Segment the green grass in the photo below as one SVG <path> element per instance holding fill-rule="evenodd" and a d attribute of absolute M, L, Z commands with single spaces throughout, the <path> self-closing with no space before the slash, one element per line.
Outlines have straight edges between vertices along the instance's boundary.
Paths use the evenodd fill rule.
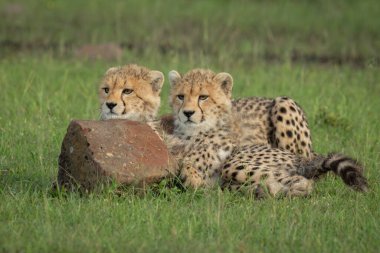
<path fill-rule="evenodd" d="M 6 15 L 0 24 L 0 42 L 9 41 L 21 43 L 21 49 L 5 46 L 0 48 L 0 217 L 0 252 L 209 252 L 378 252 L 380 224 L 380 143 L 378 131 L 380 103 L 380 74 L 378 66 L 371 59 L 377 59 L 380 50 L 379 5 L 369 1 L 305 1 L 300 3 L 279 1 L 237 2 L 198 1 L 191 5 L 187 0 L 156 2 L 146 1 L 112 2 L 93 1 L 87 4 L 70 1 L 23 1 L 27 15 L 13 19 Z M 247 196 L 215 189 L 195 192 L 160 188 L 161 194 L 149 190 L 145 196 L 138 196 L 127 191 L 120 196 L 110 189 L 100 193 L 83 196 L 73 193 L 54 196 L 49 189 L 57 174 L 57 163 L 61 142 L 71 119 L 98 119 L 97 85 L 102 74 L 109 66 L 133 62 L 166 72 L 174 68 L 182 72 L 195 67 L 207 67 L 217 71 L 228 71 L 234 78 L 234 97 L 287 95 L 295 99 L 307 113 L 315 150 L 319 152 L 340 151 L 359 159 L 365 166 L 371 189 L 368 194 L 360 194 L 349 189 L 338 179 L 330 175 L 318 182 L 310 198 L 255 200 Z M 122 58 L 117 61 L 88 61 L 74 57 L 69 51 L 82 44 L 107 42 L 140 44 L 130 49 L 125 48 Z M 344 62 L 340 65 L 315 63 L 307 64 L 287 58 L 293 50 L 307 54 L 364 57 L 366 64 L 358 66 Z M 168 82 L 164 85 L 161 114 L 170 112 L 167 102 Z M 275 61 L 262 57 L 267 52 L 281 56 L 282 61 Z M 161 43 L 170 43 L 169 52 L 160 51 Z M 48 50 L 30 45 L 49 44 Z M 308 41 L 314 35 L 322 36 L 322 40 Z M 0 1 L 0 9 L 8 4 L 4 1 Z"/>

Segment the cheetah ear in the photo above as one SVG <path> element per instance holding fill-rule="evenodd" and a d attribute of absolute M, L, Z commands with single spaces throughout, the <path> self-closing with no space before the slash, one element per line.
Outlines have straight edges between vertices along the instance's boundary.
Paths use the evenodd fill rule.
<path fill-rule="evenodd" d="M 170 84 L 172 87 L 176 85 L 177 85 L 178 82 L 181 78 L 181 76 L 177 71 L 173 70 L 169 72 L 168 77 L 169 75 L 169 80 Z"/>
<path fill-rule="evenodd" d="M 220 84 L 221 88 L 226 95 L 231 96 L 233 84 L 233 80 L 232 76 L 228 73 L 224 72 L 220 72 L 222 73 L 218 73 L 214 78 L 214 80 L 215 80 Z"/>
<path fill-rule="evenodd" d="M 164 82 L 164 76 L 162 72 L 153 70 L 155 71 L 150 71 L 149 75 L 151 80 L 152 90 L 159 93 L 160 92 Z"/>
<path fill-rule="evenodd" d="M 108 69 L 105 74 L 110 74 L 108 73 L 114 72 L 120 68 L 121 67 L 112 67 Z"/>

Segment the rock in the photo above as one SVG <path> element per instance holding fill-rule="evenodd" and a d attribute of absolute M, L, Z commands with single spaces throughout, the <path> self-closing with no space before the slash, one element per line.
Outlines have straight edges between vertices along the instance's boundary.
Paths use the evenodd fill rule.
<path fill-rule="evenodd" d="M 92 60 L 99 60 L 99 59 L 111 61 L 119 60 L 122 56 L 123 52 L 123 50 L 118 44 L 114 43 L 107 43 L 103 44 L 87 44 L 82 46 L 77 49 L 76 49 L 75 53 L 76 57 L 83 59 Z"/>
<path fill-rule="evenodd" d="M 174 158 L 171 157 L 165 145 L 154 131 L 147 125 L 143 123 L 133 121 L 125 120 L 89 121 L 78 121 L 71 121 L 63 141 L 59 158 L 59 163 L 58 178 L 57 182 L 59 187 L 64 186 L 69 189 L 76 185 L 87 190 L 93 190 L 96 185 L 113 180 L 118 183 L 128 185 L 143 185 L 160 181 L 162 179 L 175 175 L 177 169 L 177 165 Z"/>
<path fill-rule="evenodd" d="M 8 3 L 3 6 L 3 10 L 2 12 L 6 15 L 10 17 L 19 16 L 23 14 L 25 9 L 24 5 L 20 3 Z"/>

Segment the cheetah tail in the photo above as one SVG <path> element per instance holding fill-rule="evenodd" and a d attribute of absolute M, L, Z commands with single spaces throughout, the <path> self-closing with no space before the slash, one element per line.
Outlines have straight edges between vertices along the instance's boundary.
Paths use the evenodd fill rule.
<path fill-rule="evenodd" d="M 358 191 L 362 191 L 364 192 L 368 191 L 368 183 L 366 179 L 363 174 L 363 166 L 357 161 L 345 155 L 337 153 L 330 153 L 327 157 L 322 164 L 322 170 L 330 170 L 341 177 L 345 184 L 349 186 Z"/>
<path fill-rule="evenodd" d="M 366 179 L 363 174 L 363 166 L 357 161 L 345 155 L 337 153 L 331 153 L 326 156 L 317 155 L 313 160 L 306 163 L 303 167 L 301 174 L 308 178 L 317 178 L 326 173 L 330 171 L 341 177 L 344 183 L 355 190 L 364 192 L 368 191 L 368 183 Z"/>

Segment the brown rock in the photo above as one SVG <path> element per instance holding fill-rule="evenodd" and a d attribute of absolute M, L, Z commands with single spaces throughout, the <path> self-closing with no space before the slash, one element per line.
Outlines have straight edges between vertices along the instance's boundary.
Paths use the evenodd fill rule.
<path fill-rule="evenodd" d="M 138 122 L 126 120 L 109 120 L 105 121 L 72 121 L 69 126 L 63 141 L 59 158 L 58 185 L 67 187 L 80 186 L 87 190 L 91 190 L 98 184 L 102 182 L 107 182 L 111 179 L 121 184 L 132 185 L 136 185 L 147 184 L 159 181 L 164 178 L 172 176 L 176 173 L 177 165 L 175 161 L 170 155 L 165 145 L 158 136 L 148 125 Z"/>
<path fill-rule="evenodd" d="M 106 43 L 104 44 L 90 44 L 84 45 L 78 48 L 75 52 L 75 54 L 78 58 L 91 60 L 95 60 L 99 59 L 111 61 L 118 60 L 122 57 L 123 51 L 123 50 L 118 44 L 112 43 Z"/>
<path fill-rule="evenodd" d="M 18 16 L 23 14 L 25 9 L 23 4 L 19 3 L 8 3 L 3 6 L 3 12 L 5 15 L 12 16 Z"/>

